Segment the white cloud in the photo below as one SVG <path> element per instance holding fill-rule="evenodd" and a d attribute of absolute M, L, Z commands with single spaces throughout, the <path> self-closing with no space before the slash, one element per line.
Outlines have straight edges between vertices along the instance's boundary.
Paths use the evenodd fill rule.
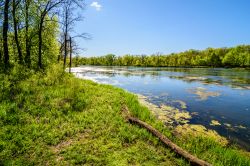
<path fill-rule="evenodd" d="M 103 6 L 99 4 L 99 3 L 95 1 L 93 2 L 92 2 L 90 6 L 93 7 L 98 11 L 100 11 L 102 7 Z"/>

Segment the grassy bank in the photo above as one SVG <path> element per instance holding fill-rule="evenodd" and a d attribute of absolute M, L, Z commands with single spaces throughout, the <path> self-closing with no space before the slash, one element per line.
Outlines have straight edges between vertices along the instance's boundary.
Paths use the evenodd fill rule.
<path fill-rule="evenodd" d="M 106 85 L 101 85 L 90 81 L 78 79 L 69 74 L 63 72 L 59 66 L 55 66 L 44 73 L 36 73 L 17 68 L 8 74 L 0 74 L 0 165 L 67 165 L 71 164 L 102 165 L 189 165 L 185 160 L 177 156 L 167 148 L 157 139 L 145 130 L 137 126 L 127 123 L 121 115 L 121 108 L 124 103 L 133 115 L 150 124 L 170 138 L 176 143 L 193 154 L 215 165 L 250 165 L 250 158 L 248 154 L 233 147 L 224 147 L 212 139 L 200 137 L 181 137 L 177 138 L 172 135 L 170 130 L 165 127 L 162 123 L 156 120 L 148 109 L 140 105 L 136 96 L 121 89 Z"/>

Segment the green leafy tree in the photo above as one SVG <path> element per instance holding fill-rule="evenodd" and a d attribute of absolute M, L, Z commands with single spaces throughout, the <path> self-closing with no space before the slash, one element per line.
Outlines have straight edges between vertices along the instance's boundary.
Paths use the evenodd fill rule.
<path fill-rule="evenodd" d="M 171 54 L 168 55 L 154 54 L 150 56 L 142 55 L 127 55 L 120 57 L 116 57 L 112 54 L 106 55 L 107 56 L 84 58 L 84 64 L 95 65 L 105 65 L 112 66 L 110 65 L 127 66 L 149 66 L 160 67 L 169 66 L 173 67 L 178 66 L 196 66 L 219 67 L 223 67 L 227 66 L 234 67 L 250 67 L 249 60 L 250 50 L 250 46 L 246 45 L 236 46 L 238 47 L 228 48 L 208 48 L 201 51 L 192 49 L 184 52 Z"/>

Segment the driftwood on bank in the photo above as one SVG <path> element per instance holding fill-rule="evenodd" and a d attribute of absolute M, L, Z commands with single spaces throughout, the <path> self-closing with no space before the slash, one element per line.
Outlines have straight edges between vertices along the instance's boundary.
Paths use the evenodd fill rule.
<path fill-rule="evenodd" d="M 124 115 L 124 116 L 129 122 L 137 124 L 142 127 L 147 129 L 150 132 L 157 137 L 166 145 L 172 150 L 179 155 L 183 157 L 187 160 L 193 165 L 202 166 L 212 166 L 212 165 L 194 156 L 183 149 L 177 145 L 175 144 L 165 136 L 157 130 L 148 124 L 140 120 L 129 115 L 129 113 L 127 107 L 123 107 L 122 109 L 123 109 L 122 111 Z"/>

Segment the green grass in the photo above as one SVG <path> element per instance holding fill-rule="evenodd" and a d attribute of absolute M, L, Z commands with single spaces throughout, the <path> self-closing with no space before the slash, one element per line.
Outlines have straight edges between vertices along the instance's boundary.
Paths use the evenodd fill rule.
<path fill-rule="evenodd" d="M 101 85 L 90 81 L 78 79 L 69 74 L 62 72 L 58 66 L 55 66 L 44 73 L 37 73 L 25 71 L 21 73 L 18 71 L 24 71 L 19 68 L 15 69 L 9 74 L 0 74 L 0 129 L 0 165 L 107 165 L 190 165 L 185 160 L 177 156 L 166 147 L 156 138 L 144 129 L 126 122 L 121 113 L 121 107 L 126 104 L 131 114 L 152 125 L 182 147 L 201 158 L 215 165 L 250 165 L 250 158 L 246 153 L 231 147 L 223 147 L 211 139 L 189 137 L 188 139 L 183 137 L 177 138 L 172 135 L 170 130 L 166 128 L 163 124 L 155 119 L 148 109 L 140 105 L 136 96 L 121 89 L 106 85 Z"/>

